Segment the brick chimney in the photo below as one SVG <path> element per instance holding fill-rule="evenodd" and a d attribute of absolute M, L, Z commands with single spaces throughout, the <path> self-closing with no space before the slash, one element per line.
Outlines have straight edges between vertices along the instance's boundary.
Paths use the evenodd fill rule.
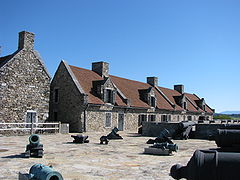
<path fill-rule="evenodd" d="M 158 84 L 158 77 L 147 77 L 147 83 L 154 87 L 156 86 L 157 88 Z"/>
<path fill-rule="evenodd" d="M 178 91 L 181 95 L 182 94 L 184 93 L 184 85 L 174 85 L 174 90 Z"/>
<path fill-rule="evenodd" d="M 105 77 L 109 77 L 109 63 L 101 61 L 102 62 L 96 62 L 92 63 L 92 71 L 96 72 L 98 74 L 102 77 L 104 78 Z"/>
<path fill-rule="evenodd" d="M 29 32 L 25 31 L 21 31 L 23 32 L 19 32 L 19 37 L 18 48 L 19 50 L 23 49 L 28 50 L 33 50 L 34 46 L 34 35 L 35 37 L 34 33 Z"/>

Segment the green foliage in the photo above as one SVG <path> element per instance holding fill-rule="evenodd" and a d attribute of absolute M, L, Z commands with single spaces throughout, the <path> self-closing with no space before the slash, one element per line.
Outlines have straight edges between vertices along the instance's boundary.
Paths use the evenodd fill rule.
<path fill-rule="evenodd" d="M 213 119 L 232 119 L 232 117 L 228 115 L 222 114 L 217 114 L 219 115 L 214 115 Z"/>

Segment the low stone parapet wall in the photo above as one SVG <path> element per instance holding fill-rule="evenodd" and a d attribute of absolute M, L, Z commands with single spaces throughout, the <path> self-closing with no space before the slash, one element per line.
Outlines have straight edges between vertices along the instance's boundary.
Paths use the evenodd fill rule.
<path fill-rule="evenodd" d="M 223 129 L 225 128 L 225 124 L 216 123 L 218 124 L 212 123 L 200 123 L 193 126 L 192 131 L 190 134 L 190 138 L 199 139 L 212 139 L 215 134 L 217 131 L 217 129 Z M 145 136 L 149 136 L 156 137 L 165 129 L 166 129 L 171 133 L 169 134 L 173 134 L 178 127 L 179 123 L 172 123 L 154 122 L 143 122 L 142 129 L 142 135 Z M 234 125 L 236 125 L 235 122 Z"/>
<path fill-rule="evenodd" d="M 192 134 L 194 134 L 194 138 L 197 139 L 212 139 L 212 138 L 217 131 L 217 129 L 223 129 L 225 124 L 196 124 L 194 133 Z"/>
<path fill-rule="evenodd" d="M 142 135 L 145 136 L 151 136 L 155 137 L 159 136 L 160 132 L 164 130 L 165 129 L 167 129 L 170 133 L 171 135 L 177 128 L 179 123 L 171 123 L 155 122 L 143 122 L 142 129 Z"/>

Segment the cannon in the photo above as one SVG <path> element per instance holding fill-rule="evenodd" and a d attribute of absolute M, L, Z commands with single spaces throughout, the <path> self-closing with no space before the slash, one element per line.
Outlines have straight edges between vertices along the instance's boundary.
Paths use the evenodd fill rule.
<path fill-rule="evenodd" d="M 240 131 L 240 124 L 223 124 L 223 127 L 220 129 L 239 129 Z"/>
<path fill-rule="evenodd" d="M 108 139 L 124 139 L 118 134 L 116 133 L 119 131 L 117 127 L 114 127 L 112 130 L 107 136 Z"/>
<path fill-rule="evenodd" d="M 236 149 L 236 148 L 240 149 L 240 129 L 218 129 L 216 134 L 215 137 L 215 141 L 218 147 L 232 149 Z"/>
<path fill-rule="evenodd" d="M 72 138 L 74 138 L 73 143 L 89 143 L 89 140 L 87 140 L 88 136 L 78 135 L 71 135 Z"/>
<path fill-rule="evenodd" d="M 172 155 L 173 150 L 174 151 L 176 152 L 178 150 L 178 146 L 176 144 L 172 144 L 165 142 L 163 143 L 155 143 L 154 145 L 144 149 L 144 153 L 146 154 L 161 155 Z"/>
<path fill-rule="evenodd" d="M 240 153 L 226 152 L 219 152 L 215 150 L 196 150 L 190 160 L 185 167 L 179 164 L 177 164 L 171 167 L 170 174 L 174 179 L 178 179 L 185 178 L 188 180 L 239 180 L 240 162 Z"/>
<path fill-rule="evenodd" d="M 169 144 L 173 144 L 173 143 L 170 139 L 169 137 L 170 135 L 169 131 L 165 128 L 163 131 L 162 130 L 160 134 L 157 138 L 153 139 L 149 139 L 146 143 L 148 144 L 161 143 L 168 142 Z"/>
<path fill-rule="evenodd" d="M 114 139 L 124 139 L 118 134 L 116 133 L 119 131 L 117 127 L 114 127 L 110 133 L 106 136 L 101 136 L 100 139 L 100 144 L 108 144 L 109 140 Z"/>
<path fill-rule="evenodd" d="M 28 174 L 19 173 L 19 180 L 63 180 L 63 179 L 62 175 L 58 172 L 53 170 L 52 166 L 47 166 L 40 164 L 34 164 L 30 169 Z"/>
<path fill-rule="evenodd" d="M 192 128 L 196 123 L 192 121 L 182 121 L 184 122 L 180 122 L 177 129 L 175 131 L 172 136 L 173 139 L 188 139 L 189 137 L 190 131 L 191 133 Z"/>
<path fill-rule="evenodd" d="M 168 149 L 170 152 L 175 151 L 175 153 L 178 149 L 178 146 L 175 144 L 170 144 L 166 142 L 164 143 L 156 143 L 152 146 L 149 146 L 155 148 Z"/>
<path fill-rule="evenodd" d="M 36 134 L 32 134 L 29 138 L 29 144 L 26 146 L 25 157 L 29 158 L 30 157 L 36 157 L 41 158 L 43 155 L 43 144 L 40 144 L 40 137 Z"/>

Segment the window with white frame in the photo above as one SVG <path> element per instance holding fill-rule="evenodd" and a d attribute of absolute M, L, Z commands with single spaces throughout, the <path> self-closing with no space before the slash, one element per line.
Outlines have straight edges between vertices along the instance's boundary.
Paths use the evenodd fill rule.
<path fill-rule="evenodd" d="M 155 107 L 156 107 L 156 98 L 153 96 L 151 96 L 150 99 L 150 104 L 149 102 L 150 106 Z"/>
<path fill-rule="evenodd" d="M 170 122 L 172 117 L 171 115 L 161 115 L 161 121 L 164 122 Z M 178 117 L 179 119 L 179 116 Z"/>
<path fill-rule="evenodd" d="M 106 115 L 105 123 L 105 127 L 111 127 L 112 121 L 112 113 L 107 112 Z"/>

